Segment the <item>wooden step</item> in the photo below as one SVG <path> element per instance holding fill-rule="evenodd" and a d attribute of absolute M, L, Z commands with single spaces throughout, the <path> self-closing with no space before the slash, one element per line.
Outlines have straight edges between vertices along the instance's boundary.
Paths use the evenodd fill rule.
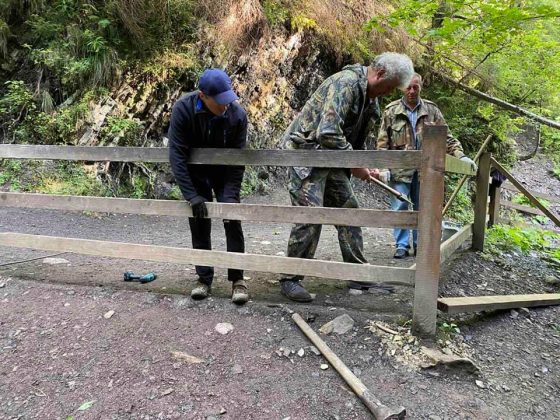
<path fill-rule="evenodd" d="M 442 298 L 438 299 L 438 309 L 451 314 L 455 313 L 466 312 L 489 311 L 503 309 L 510 309 L 524 307 L 530 307 L 556 305 L 560 304 L 560 294 L 526 294 L 522 295 L 501 295 L 468 297 L 458 297 Z"/>

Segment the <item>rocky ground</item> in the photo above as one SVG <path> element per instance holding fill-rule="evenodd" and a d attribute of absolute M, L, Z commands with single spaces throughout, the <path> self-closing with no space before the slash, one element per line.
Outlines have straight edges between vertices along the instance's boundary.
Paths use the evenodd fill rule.
<path fill-rule="evenodd" d="M 64 260 L 52 265 L 41 259 L 50 253 L 1 247 L 0 256 L 0 418 L 13 419 L 77 418 L 154 419 L 160 418 L 225 419 L 369 419 L 369 413 L 331 367 L 323 370 L 325 359 L 315 354 L 308 341 L 278 305 L 287 301 L 278 294 L 277 275 L 248 272 L 253 300 L 243 308 L 235 307 L 228 301 L 229 285 L 219 269 L 213 298 L 204 302 L 193 302 L 187 294 L 194 278 L 193 267 L 66 254 L 55 256 Z M 412 288 L 398 287 L 395 293 L 350 295 L 344 285 L 325 279 L 308 279 L 306 283 L 317 298 L 311 305 L 290 305 L 316 329 L 340 315 L 348 314 L 355 323 L 345 334 L 321 334 L 328 344 L 380 400 L 391 406 L 405 406 L 411 419 L 557 419 L 560 363 L 557 353 L 560 338 L 559 307 L 449 317 L 440 313 L 439 349 L 469 357 L 480 370 L 476 375 L 464 368 L 424 368 L 421 344 L 407 333 L 412 309 Z M 50 211 L 0 208 L 0 230 L 50 235 L 176 246 L 190 246 L 188 224 L 179 218 L 65 213 Z M 449 296 L 559 291 L 559 274 L 534 255 L 506 254 L 496 258 L 464 249 L 443 266 L 440 295 Z M 248 252 L 275 255 L 284 252 L 290 227 L 285 225 L 245 223 Z M 393 264 L 390 229 L 364 229 L 367 256 L 372 263 Z M 317 257 L 340 261 L 335 229 L 325 226 Z M 123 271 L 156 272 L 159 280 L 146 285 L 123 283 Z M 383 207 L 386 200 L 363 188 L 358 194 L 367 207 Z M 249 202 L 285 203 L 288 195 L 280 188 L 265 197 L 252 197 Z M 214 245 L 224 249 L 221 226 L 215 222 Z M 35 257 L 40 259 L 18 264 L 2 265 Z M 374 322 L 396 333 L 384 332 Z M 413 259 L 398 264 L 411 265 Z"/>

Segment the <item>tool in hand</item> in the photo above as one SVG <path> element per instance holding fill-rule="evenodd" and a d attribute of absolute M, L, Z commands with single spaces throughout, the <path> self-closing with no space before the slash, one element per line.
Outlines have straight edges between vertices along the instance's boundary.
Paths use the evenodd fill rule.
<path fill-rule="evenodd" d="M 400 200 L 408 203 L 411 205 L 413 205 L 412 201 L 409 200 L 407 196 L 396 190 L 390 187 L 381 181 L 376 178 L 371 177 L 373 178 L 370 179 L 375 182 L 375 183 L 383 188 L 390 193 L 394 195 Z"/>
<path fill-rule="evenodd" d="M 137 281 L 143 284 L 151 282 L 155 280 L 156 280 L 157 276 L 155 273 L 148 273 L 144 275 L 137 275 L 130 271 L 124 272 L 123 279 L 126 283 L 127 282 Z"/>

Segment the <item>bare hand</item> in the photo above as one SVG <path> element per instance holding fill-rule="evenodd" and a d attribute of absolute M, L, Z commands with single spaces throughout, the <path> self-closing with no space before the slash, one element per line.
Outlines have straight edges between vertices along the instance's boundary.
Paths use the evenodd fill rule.
<path fill-rule="evenodd" d="M 380 173 L 379 169 L 375 168 L 369 170 L 370 174 L 370 176 L 376 179 L 380 179 Z"/>
<path fill-rule="evenodd" d="M 370 181 L 371 177 L 370 170 L 367 168 L 352 168 L 351 171 L 352 175 L 364 181 Z"/>

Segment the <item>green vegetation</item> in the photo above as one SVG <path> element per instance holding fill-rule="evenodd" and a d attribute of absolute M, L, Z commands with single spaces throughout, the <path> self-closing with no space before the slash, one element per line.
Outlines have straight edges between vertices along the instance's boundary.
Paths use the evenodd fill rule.
<path fill-rule="evenodd" d="M 535 207 L 531 202 L 525 195 L 521 194 L 517 194 L 513 197 L 512 201 L 517 204 L 522 205 L 533 207 Z M 538 198 L 536 199 L 543 205 L 547 207 L 548 207 L 550 203 L 547 200 Z"/>
<path fill-rule="evenodd" d="M 532 228 L 521 228 L 516 226 L 496 225 L 487 231 L 487 236 L 488 252 L 498 254 L 505 251 L 517 250 L 526 253 L 530 251 L 535 251 L 550 255 L 554 258 L 560 258 L 560 251 L 557 246 L 560 240 L 560 234 L 540 229 Z"/>
<path fill-rule="evenodd" d="M 45 171 L 38 174 L 35 181 L 36 186 L 34 191 L 47 194 L 75 195 L 82 196 L 82 195 L 103 196 L 108 194 L 107 189 L 96 176 L 94 169 L 87 171 L 84 166 L 73 162 L 59 162 L 52 171 Z"/>

